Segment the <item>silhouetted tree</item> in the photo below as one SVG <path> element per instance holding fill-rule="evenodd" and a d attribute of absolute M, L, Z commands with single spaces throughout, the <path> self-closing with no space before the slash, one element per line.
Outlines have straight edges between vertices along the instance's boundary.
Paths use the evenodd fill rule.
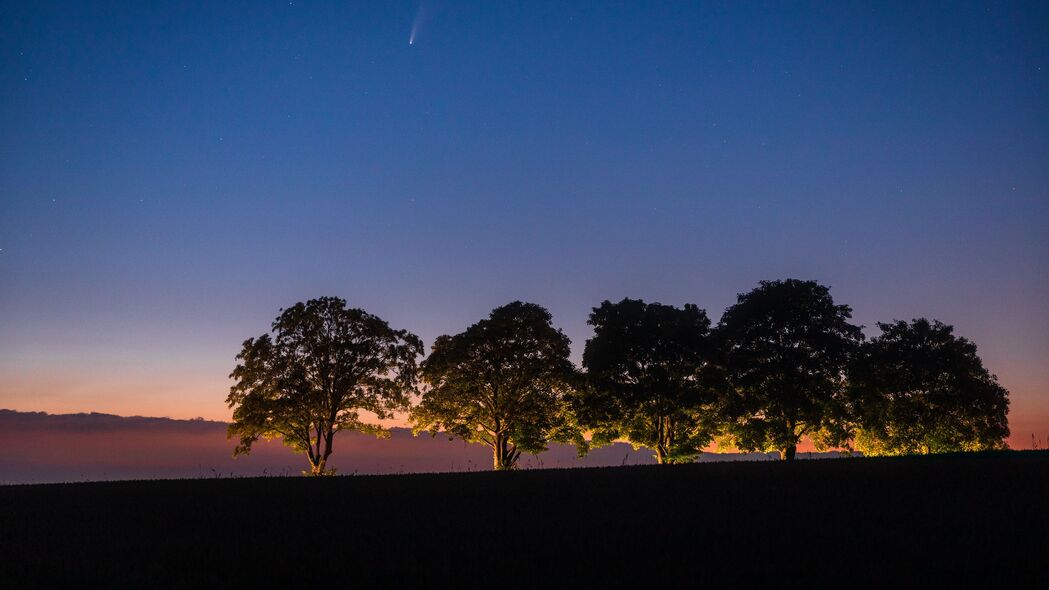
<path fill-rule="evenodd" d="M 574 398 L 580 425 L 593 433 L 592 443 L 599 445 L 624 437 L 634 445 L 654 449 L 659 464 L 692 461 L 713 437 L 714 415 L 711 407 L 716 395 L 706 374 L 711 354 L 710 321 L 704 311 L 689 303 L 680 309 L 673 306 L 628 299 L 615 303 L 606 301 L 592 311 L 588 323 L 594 327 L 595 336 L 586 342 L 582 365 L 586 371 L 586 385 Z"/>
<path fill-rule="evenodd" d="M 952 326 L 921 318 L 908 322 L 879 323 L 882 334 L 865 344 L 850 373 L 850 380 L 858 415 L 857 448 L 869 455 L 891 455 L 985 450 L 1005 448 L 1004 439 L 1010 434 L 1007 423 L 1008 393 L 984 367 L 974 344 L 967 339 L 954 336 Z"/>
<path fill-rule="evenodd" d="M 743 451 L 780 451 L 782 459 L 793 460 L 799 440 L 807 434 L 820 448 L 841 443 L 847 436 L 848 403 L 845 388 L 845 374 L 848 363 L 862 337 L 861 329 L 849 323 L 851 308 L 835 304 L 827 288 L 814 282 L 789 279 L 782 281 L 763 281 L 751 292 L 739 295 L 737 303 L 726 310 L 716 330 L 729 383 L 722 409 L 729 441 Z"/>
<path fill-rule="evenodd" d="M 240 438 L 233 455 L 247 454 L 259 438 L 281 437 L 285 444 L 307 455 L 313 476 L 329 473 L 326 463 L 332 453 L 334 433 L 339 430 L 355 430 L 381 436 L 388 435 L 381 426 L 362 421 L 360 413 L 366 410 L 381 419 L 391 417 L 394 411 L 408 408 L 417 377 L 417 359 L 423 352 L 422 340 L 407 331 L 391 329 L 386 322 L 359 309 L 347 309 L 345 300 L 325 296 L 284 309 L 272 325 L 272 333 L 245 340 L 232 376 L 235 381 L 226 402 L 235 411 L 227 436 Z"/>
<path fill-rule="evenodd" d="M 493 450 L 494 470 L 513 469 L 521 452 L 538 453 L 552 440 L 564 441 L 578 437 L 566 412 L 565 396 L 572 386 L 576 371 L 569 359 L 570 342 L 567 336 L 552 326 L 550 313 L 540 305 L 514 302 L 493 310 L 489 316 L 456 335 L 439 337 L 434 344 L 430 355 L 422 364 L 422 378 L 427 385 L 420 403 L 412 410 L 411 419 L 414 432 L 429 431 L 434 435 L 441 431 L 466 441 L 483 443 Z"/>

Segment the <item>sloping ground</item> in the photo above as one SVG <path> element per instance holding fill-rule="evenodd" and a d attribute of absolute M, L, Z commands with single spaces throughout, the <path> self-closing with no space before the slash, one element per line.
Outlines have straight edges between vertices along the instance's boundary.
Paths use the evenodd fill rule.
<path fill-rule="evenodd" d="M 993 454 L 779 463 L 733 463 L 426 475 L 152 481 L 0 487 L 0 553 L 5 587 L 97 584 L 139 587 L 261 586 L 387 587 L 650 586 L 762 585 L 823 587 L 932 586 L 961 581 L 967 587 L 1042 587 L 1049 582 L 1049 452 L 1006 452 Z"/>

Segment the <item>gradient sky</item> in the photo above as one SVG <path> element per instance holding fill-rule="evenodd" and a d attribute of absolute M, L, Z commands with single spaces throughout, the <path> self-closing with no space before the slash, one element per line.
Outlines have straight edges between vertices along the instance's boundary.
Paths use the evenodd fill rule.
<path fill-rule="evenodd" d="M 1013 445 L 1049 435 L 1049 3 L 1018 3 L 462 2 L 294 2 L 3 2 L 0 31 L 0 408 L 227 419 L 227 378 L 242 340 L 265 331 L 280 307 L 315 296 L 337 295 L 431 341 L 439 334 L 459 331 L 498 305 L 520 298 L 548 306 L 581 355 L 590 306 L 627 296 L 707 308 L 712 318 L 761 279 L 795 277 L 828 283 L 837 300 L 852 305 L 859 324 L 924 316 L 943 320 L 977 343 L 986 364 L 1012 393 Z"/>

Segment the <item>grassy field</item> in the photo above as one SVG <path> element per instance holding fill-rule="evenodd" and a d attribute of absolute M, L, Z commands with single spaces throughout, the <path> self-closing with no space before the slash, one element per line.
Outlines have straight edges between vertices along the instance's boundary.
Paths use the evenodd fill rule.
<path fill-rule="evenodd" d="M 0 585 L 4 587 L 103 584 L 108 587 L 293 586 L 322 583 L 325 587 L 384 587 L 651 586 L 762 585 L 825 587 L 902 585 L 941 587 L 952 581 L 991 587 L 1043 587 L 1049 583 L 1049 451 L 890 459 L 853 459 L 775 463 L 737 463 L 484 473 L 340 477 L 316 480 L 283 478 L 147 481 L 0 487 Z"/>

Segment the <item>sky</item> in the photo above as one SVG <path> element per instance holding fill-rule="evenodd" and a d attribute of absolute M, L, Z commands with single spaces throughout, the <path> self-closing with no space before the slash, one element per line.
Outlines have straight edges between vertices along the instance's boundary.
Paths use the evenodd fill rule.
<path fill-rule="evenodd" d="M 309 298 L 333 294 L 431 342 L 440 334 L 459 332 L 497 306 L 518 299 L 545 305 L 572 340 L 576 362 L 588 335 L 587 314 L 603 300 L 627 297 L 704 307 L 713 319 L 761 279 L 798 278 L 820 280 L 873 336 L 875 322 L 924 316 L 942 320 L 976 343 L 984 362 L 1011 392 L 1014 447 L 1049 434 L 1049 4 L 1042 2 L 770 2 L 293 2 L 1 2 L 0 35 L 0 408 L 227 420 L 228 377 L 243 339 L 264 333 L 280 308 Z"/>

